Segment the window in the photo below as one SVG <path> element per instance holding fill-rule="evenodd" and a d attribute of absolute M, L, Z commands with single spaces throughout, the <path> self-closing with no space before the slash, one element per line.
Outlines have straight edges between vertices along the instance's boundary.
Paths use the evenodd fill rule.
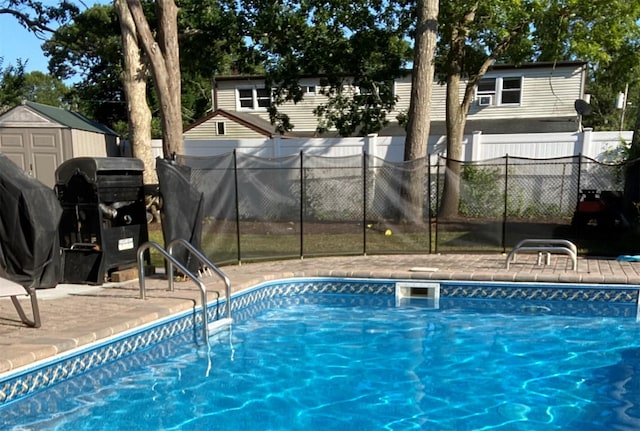
<path fill-rule="evenodd" d="M 511 78 L 502 78 L 501 104 L 519 104 L 521 95 L 521 78 L 517 77 Z"/>
<path fill-rule="evenodd" d="M 240 110 L 263 110 L 269 107 L 271 103 L 271 91 L 267 88 L 237 88 L 237 103 Z"/>
<path fill-rule="evenodd" d="M 270 106 L 271 102 L 271 94 L 270 89 L 264 88 L 260 89 L 257 89 L 256 92 L 257 106 L 261 108 L 267 108 Z"/>
<path fill-rule="evenodd" d="M 238 89 L 238 96 L 239 104 L 240 108 L 249 109 L 254 109 L 253 93 L 253 89 Z"/>
<path fill-rule="evenodd" d="M 477 104 L 480 106 L 503 105 L 516 105 L 521 103 L 521 77 L 502 77 L 500 78 L 486 78 L 481 80 L 478 84 L 476 95 Z"/>
<path fill-rule="evenodd" d="M 303 95 L 315 95 L 316 93 L 316 86 L 314 85 L 302 85 L 301 87 Z"/>
<path fill-rule="evenodd" d="M 496 89 L 496 78 L 486 78 L 481 80 L 478 84 L 477 91 L 477 102 L 478 106 L 490 106 L 494 104 Z"/>
<path fill-rule="evenodd" d="M 216 131 L 217 135 L 226 135 L 225 124 L 223 121 L 218 121 L 220 122 L 216 122 Z"/>

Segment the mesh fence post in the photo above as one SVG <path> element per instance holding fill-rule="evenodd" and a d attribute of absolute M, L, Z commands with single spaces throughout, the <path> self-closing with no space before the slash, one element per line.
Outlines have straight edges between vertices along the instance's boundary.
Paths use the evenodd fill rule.
<path fill-rule="evenodd" d="M 578 206 L 580 201 L 581 193 L 581 183 L 582 161 L 582 153 L 579 153 L 577 157 L 578 157 L 578 167 L 577 188 L 577 192 L 575 210 L 576 211 L 578 210 Z"/>
<path fill-rule="evenodd" d="M 509 157 L 507 153 L 505 156 L 505 169 L 504 192 L 504 205 L 502 225 L 502 245 L 503 253 L 506 253 L 506 231 L 507 225 L 508 203 L 508 181 L 509 173 L 508 175 L 509 161 Z"/>
<path fill-rule="evenodd" d="M 304 259 L 304 204 L 305 200 L 304 175 L 304 154 L 301 149 L 300 153 L 300 259 Z"/>
<path fill-rule="evenodd" d="M 235 196 L 236 224 L 237 256 L 238 264 L 242 263 L 241 262 L 241 251 L 240 228 L 240 214 L 239 201 L 238 178 L 237 159 L 236 148 L 233 151 L 233 162 L 234 176 Z"/>
<path fill-rule="evenodd" d="M 367 255 L 367 237 L 366 233 L 367 227 L 367 171 L 368 161 L 366 149 L 363 153 L 362 169 L 363 171 L 363 212 L 362 210 L 363 217 L 362 221 L 363 231 L 363 255 Z"/>

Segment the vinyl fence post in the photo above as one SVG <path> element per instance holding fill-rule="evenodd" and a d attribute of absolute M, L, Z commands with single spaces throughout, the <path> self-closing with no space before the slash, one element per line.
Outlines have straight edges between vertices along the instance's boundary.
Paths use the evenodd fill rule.
<path fill-rule="evenodd" d="M 431 215 L 431 172 L 430 159 L 430 155 L 431 154 L 427 153 L 427 182 L 426 186 L 427 200 L 427 212 L 428 234 L 428 251 L 430 255 L 432 252 L 432 248 Z"/>

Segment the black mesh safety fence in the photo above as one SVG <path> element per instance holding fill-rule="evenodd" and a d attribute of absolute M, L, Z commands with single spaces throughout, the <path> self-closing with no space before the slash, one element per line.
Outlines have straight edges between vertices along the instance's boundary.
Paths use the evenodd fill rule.
<path fill-rule="evenodd" d="M 292 156 L 269 159 L 238 153 L 236 154 L 239 224 L 239 260 L 273 259 L 300 256 L 300 245 L 301 223 L 300 219 L 301 193 L 301 161 L 299 156 Z"/>
<path fill-rule="evenodd" d="M 215 263 L 327 255 L 454 252 L 506 252 L 524 238 L 560 238 L 572 240 L 585 250 L 600 250 L 596 242 L 615 241 L 618 230 L 629 254 L 628 215 L 624 214 L 623 194 L 626 164 L 604 164 L 582 156 L 548 159 L 527 159 L 507 156 L 484 161 L 462 162 L 434 156 L 407 162 L 391 162 L 365 154 L 343 157 L 325 157 L 302 154 L 270 159 L 234 152 L 214 157 L 179 156 L 172 162 L 158 160 L 160 188 L 164 202 L 162 223 L 165 243 L 176 237 L 184 238 L 201 249 Z"/>
<path fill-rule="evenodd" d="M 302 196 L 302 253 L 306 255 L 363 254 L 363 223 L 365 174 L 362 155 L 343 157 L 326 157 L 301 155 L 303 176 L 300 185 Z"/>
<path fill-rule="evenodd" d="M 366 228 L 366 253 L 427 253 L 431 252 L 430 206 L 431 198 L 429 182 L 431 177 L 429 170 L 429 157 L 408 162 L 394 163 L 372 157 L 369 162 L 367 185 Z"/>

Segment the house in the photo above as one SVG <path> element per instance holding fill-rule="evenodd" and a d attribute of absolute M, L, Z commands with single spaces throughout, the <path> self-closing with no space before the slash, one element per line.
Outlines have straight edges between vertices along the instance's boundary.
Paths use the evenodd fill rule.
<path fill-rule="evenodd" d="M 55 171 L 62 162 L 72 158 L 85 156 L 92 157 L 119 156 L 118 137 L 116 132 L 105 126 L 92 121 L 76 112 L 46 105 L 26 101 L 0 115 L 0 151 L 17 165 L 49 187 L 55 186 Z"/>
<path fill-rule="evenodd" d="M 469 112 L 465 134 L 480 131 L 485 134 L 561 132 L 574 132 L 580 129 L 580 119 L 575 107 L 576 100 L 585 99 L 586 63 L 575 61 L 549 63 L 543 62 L 517 66 L 505 65 L 494 65 L 476 87 L 475 97 Z M 244 139 L 273 136 L 278 134 L 269 121 L 268 108 L 271 102 L 271 90 L 265 87 L 264 76 L 227 76 L 215 78 L 213 113 L 188 127 L 184 131 L 184 140 L 215 139 Z M 294 137 L 313 136 L 317 127 L 317 119 L 313 113 L 313 109 L 327 100 L 320 90 L 320 77 L 305 77 L 299 81 L 305 98 L 297 104 L 287 103 L 278 107 L 279 111 L 289 116 L 294 128 L 288 135 Z M 388 114 L 390 125 L 380 132 L 380 136 L 400 136 L 406 133 L 395 120 L 398 113 L 408 112 L 411 88 L 411 76 L 407 75 L 394 81 L 394 91 L 398 100 L 394 111 Z M 445 135 L 445 107 L 446 85 L 436 84 L 433 89 L 431 115 L 431 135 Z M 464 91 L 464 81 L 459 91 Z"/>

